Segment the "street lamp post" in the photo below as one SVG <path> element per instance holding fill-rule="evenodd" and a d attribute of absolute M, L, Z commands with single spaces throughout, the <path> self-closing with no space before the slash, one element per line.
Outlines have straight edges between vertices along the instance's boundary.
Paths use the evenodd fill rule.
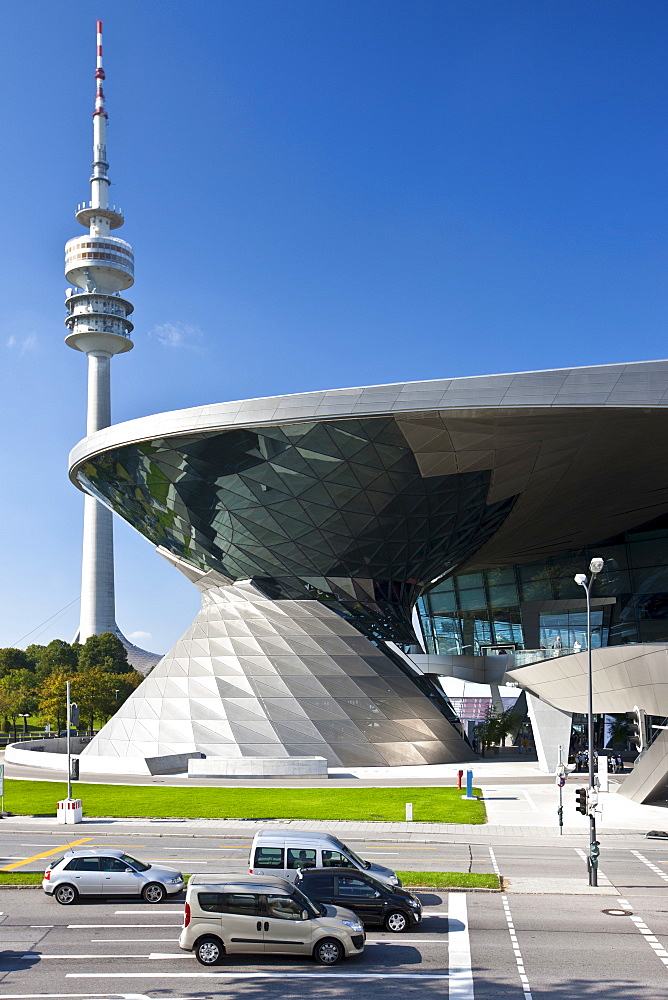
<path fill-rule="evenodd" d="M 587 619 L 588 689 L 588 770 L 589 785 L 588 808 L 590 823 L 590 849 L 588 861 L 589 877 L 589 885 L 598 886 L 597 875 L 598 867 L 599 845 L 596 835 L 595 807 L 597 803 L 597 796 L 594 780 L 594 747 L 593 724 L 593 682 L 591 636 L 591 588 L 597 574 L 601 572 L 604 566 L 603 558 L 596 557 L 591 560 L 589 568 L 591 576 L 587 578 L 586 574 L 575 574 L 574 581 L 585 589 L 586 595 Z"/>
<path fill-rule="evenodd" d="M 27 726 L 27 720 L 30 716 L 30 713 L 19 713 L 19 717 L 23 717 L 23 725 L 24 735 L 27 735 L 28 731 Z"/>

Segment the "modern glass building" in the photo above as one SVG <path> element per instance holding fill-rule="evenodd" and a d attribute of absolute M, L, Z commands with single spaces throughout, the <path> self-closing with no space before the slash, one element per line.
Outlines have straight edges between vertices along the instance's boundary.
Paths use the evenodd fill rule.
<path fill-rule="evenodd" d="M 151 416 L 100 430 L 82 441 L 71 454 L 71 481 L 131 523 L 202 591 L 202 609 L 195 622 L 85 752 L 112 770 L 130 758 L 148 761 L 202 754 L 226 757 L 320 755 L 342 766 L 459 761 L 473 756 L 436 678 L 444 664 L 420 666 L 412 613 L 419 608 L 427 653 L 446 658 L 513 650 L 513 678 L 561 713 L 582 711 L 583 595 L 572 580 L 594 554 L 607 560 L 593 597 L 593 643 L 600 660 L 601 689 L 609 688 L 607 712 L 637 704 L 634 675 L 607 654 L 634 646 L 638 677 L 663 670 L 655 652 L 667 649 L 664 625 L 668 532 L 668 361 L 345 389 L 219 404 Z M 665 696 L 659 683 L 642 688 L 654 715 Z M 551 664 L 549 651 L 577 651 Z"/>
<path fill-rule="evenodd" d="M 592 595 L 592 647 L 603 647 L 634 643 L 668 642 L 668 517 L 664 516 L 611 538 L 599 540 L 587 547 L 529 562 L 469 572 L 458 572 L 436 585 L 418 601 L 420 617 L 427 652 L 436 654 L 461 653 L 483 654 L 491 650 L 538 650 L 586 648 L 586 612 L 583 591 L 574 581 L 575 574 L 586 570 L 593 555 L 605 559 L 605 569 L 596 581 Z"/>

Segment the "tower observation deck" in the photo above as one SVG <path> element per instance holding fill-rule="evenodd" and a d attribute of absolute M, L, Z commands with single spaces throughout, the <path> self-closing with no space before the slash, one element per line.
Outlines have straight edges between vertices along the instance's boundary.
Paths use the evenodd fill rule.
<path fill-rule="evenodd" d="M 111 424 L 110 361 L 114 355 L 130 351 L 134 345 L 131 339 L 133 306 L 121 293 L 134 284 L 134 257 L 132 246 L 125 240 L 109 234 L 124 225 L 122 210 L 109 204 L 109 185 L 106 135 L 107 117 L 103 87 L 102 22 L 97 21 L 96 92 L 93 116 L 93 154 L 90 201 L 77 205 L 76 220 L 89 231 L 68 241 L 65 247 L 65 276 L 71 287 L 66 289 L 67 327 L 66 345 L 88 356 L 87 435 Z M 92 497 L 86 495 L 84 511 L 81 608 L 77 640 L 83 642 L 90 636 L 109 631 L 119 636 L 127 648 L 130 661 L 139 669 L 148 670 L 160 657 L 134 647 L 119 631 L 115 618 L 112 513 Z"/>
<path fill-rule="evenodd" d="M 106 137 L 107 116 L 104 103 L 103 83 L 105 75 L 102 63 L 102 21 L 97 21 L 96 94 L 93 116 L 93 157 L 90 201 L 77 206 L 76 219 L 88 229 L 88 233 L 68 241 L 65 248 L 65 276 L 75 290 L 68 289 L 66 303 L 68 313 L 66 324 L 70 332 L 66 338 L 67 345 L 90 355 L 106 355 L 107 364 L 111 356 L 131 350 L 134 345 L 130 338 L 133 326 L 129 318 L 134 306 L 119 294 L 134 284 L 134 257 L 131 244 L 109 233 L 125 224 L 121 210 L 109 206 L 109 185 Z M 89 395 L 89 433 L 109 424 L 108 414 L 91 412 L 91 399 Z"/>

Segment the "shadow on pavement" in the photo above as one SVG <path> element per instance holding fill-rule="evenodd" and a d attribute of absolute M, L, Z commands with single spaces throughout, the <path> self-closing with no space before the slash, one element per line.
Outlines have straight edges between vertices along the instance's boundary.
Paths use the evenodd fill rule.
<path fill-rule="evenodd" d="M 445 901 L 442 895 L 430 892 L 424 892 L 420 891 L 416 893 L 423 906 L 434 906 L 441 905 Z"/>
<path fill-rule="evenodd" d="M 0 971 L 5 972 L 22 970 L 21 971 L 29 969 L 40 961 L 39 954 L 34 952 L 27 952 L 24 950 L 15 951 L 10 949 L 3 949 L 0 953 Z"/>

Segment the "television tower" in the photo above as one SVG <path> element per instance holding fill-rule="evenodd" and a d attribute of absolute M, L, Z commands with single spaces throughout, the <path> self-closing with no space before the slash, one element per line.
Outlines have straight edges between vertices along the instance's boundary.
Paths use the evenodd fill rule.
<path fill-rule="evenodd" d="M 132 247 L 128 242 L 109 233 L 123 226 L 124 220 L 121 210 L 109 205 L 109 185 L 106 140 L 107 116 L 104 103 L 103 82 L 105 78 L 102 55 L 102 21 L 97 21 L 96 92 L 93 120 L 93 157 L 90 201 L 77 205 L 76 218 L 89 232 L 66 242 L 65 250 L 65 273 L 67 281 L 75 287 L 66 291 L 67 325 L 69 332 L 64 341 L 68 346 L 86 354 L 88 361 L 87 436 L 111 423 L 110 386 L 110 361 L 113 355 L 130 351 L 134 345 L 130 337 L 133 325 L 128 318 L 134 306 L 120 294 L 134 283 L 134 259 Z M 133 646 L 121 633 L 115 621 L 115 607 L 112 512 L 91 496 L 85 495 L 80 623 L 77 640 L 82 643 L 91 636 L 108 631 L 117 634 L 128 650 L 144 656 L 128 656 L 137 667 L 148 656 L 152 666 L 160 657 Z"/>

